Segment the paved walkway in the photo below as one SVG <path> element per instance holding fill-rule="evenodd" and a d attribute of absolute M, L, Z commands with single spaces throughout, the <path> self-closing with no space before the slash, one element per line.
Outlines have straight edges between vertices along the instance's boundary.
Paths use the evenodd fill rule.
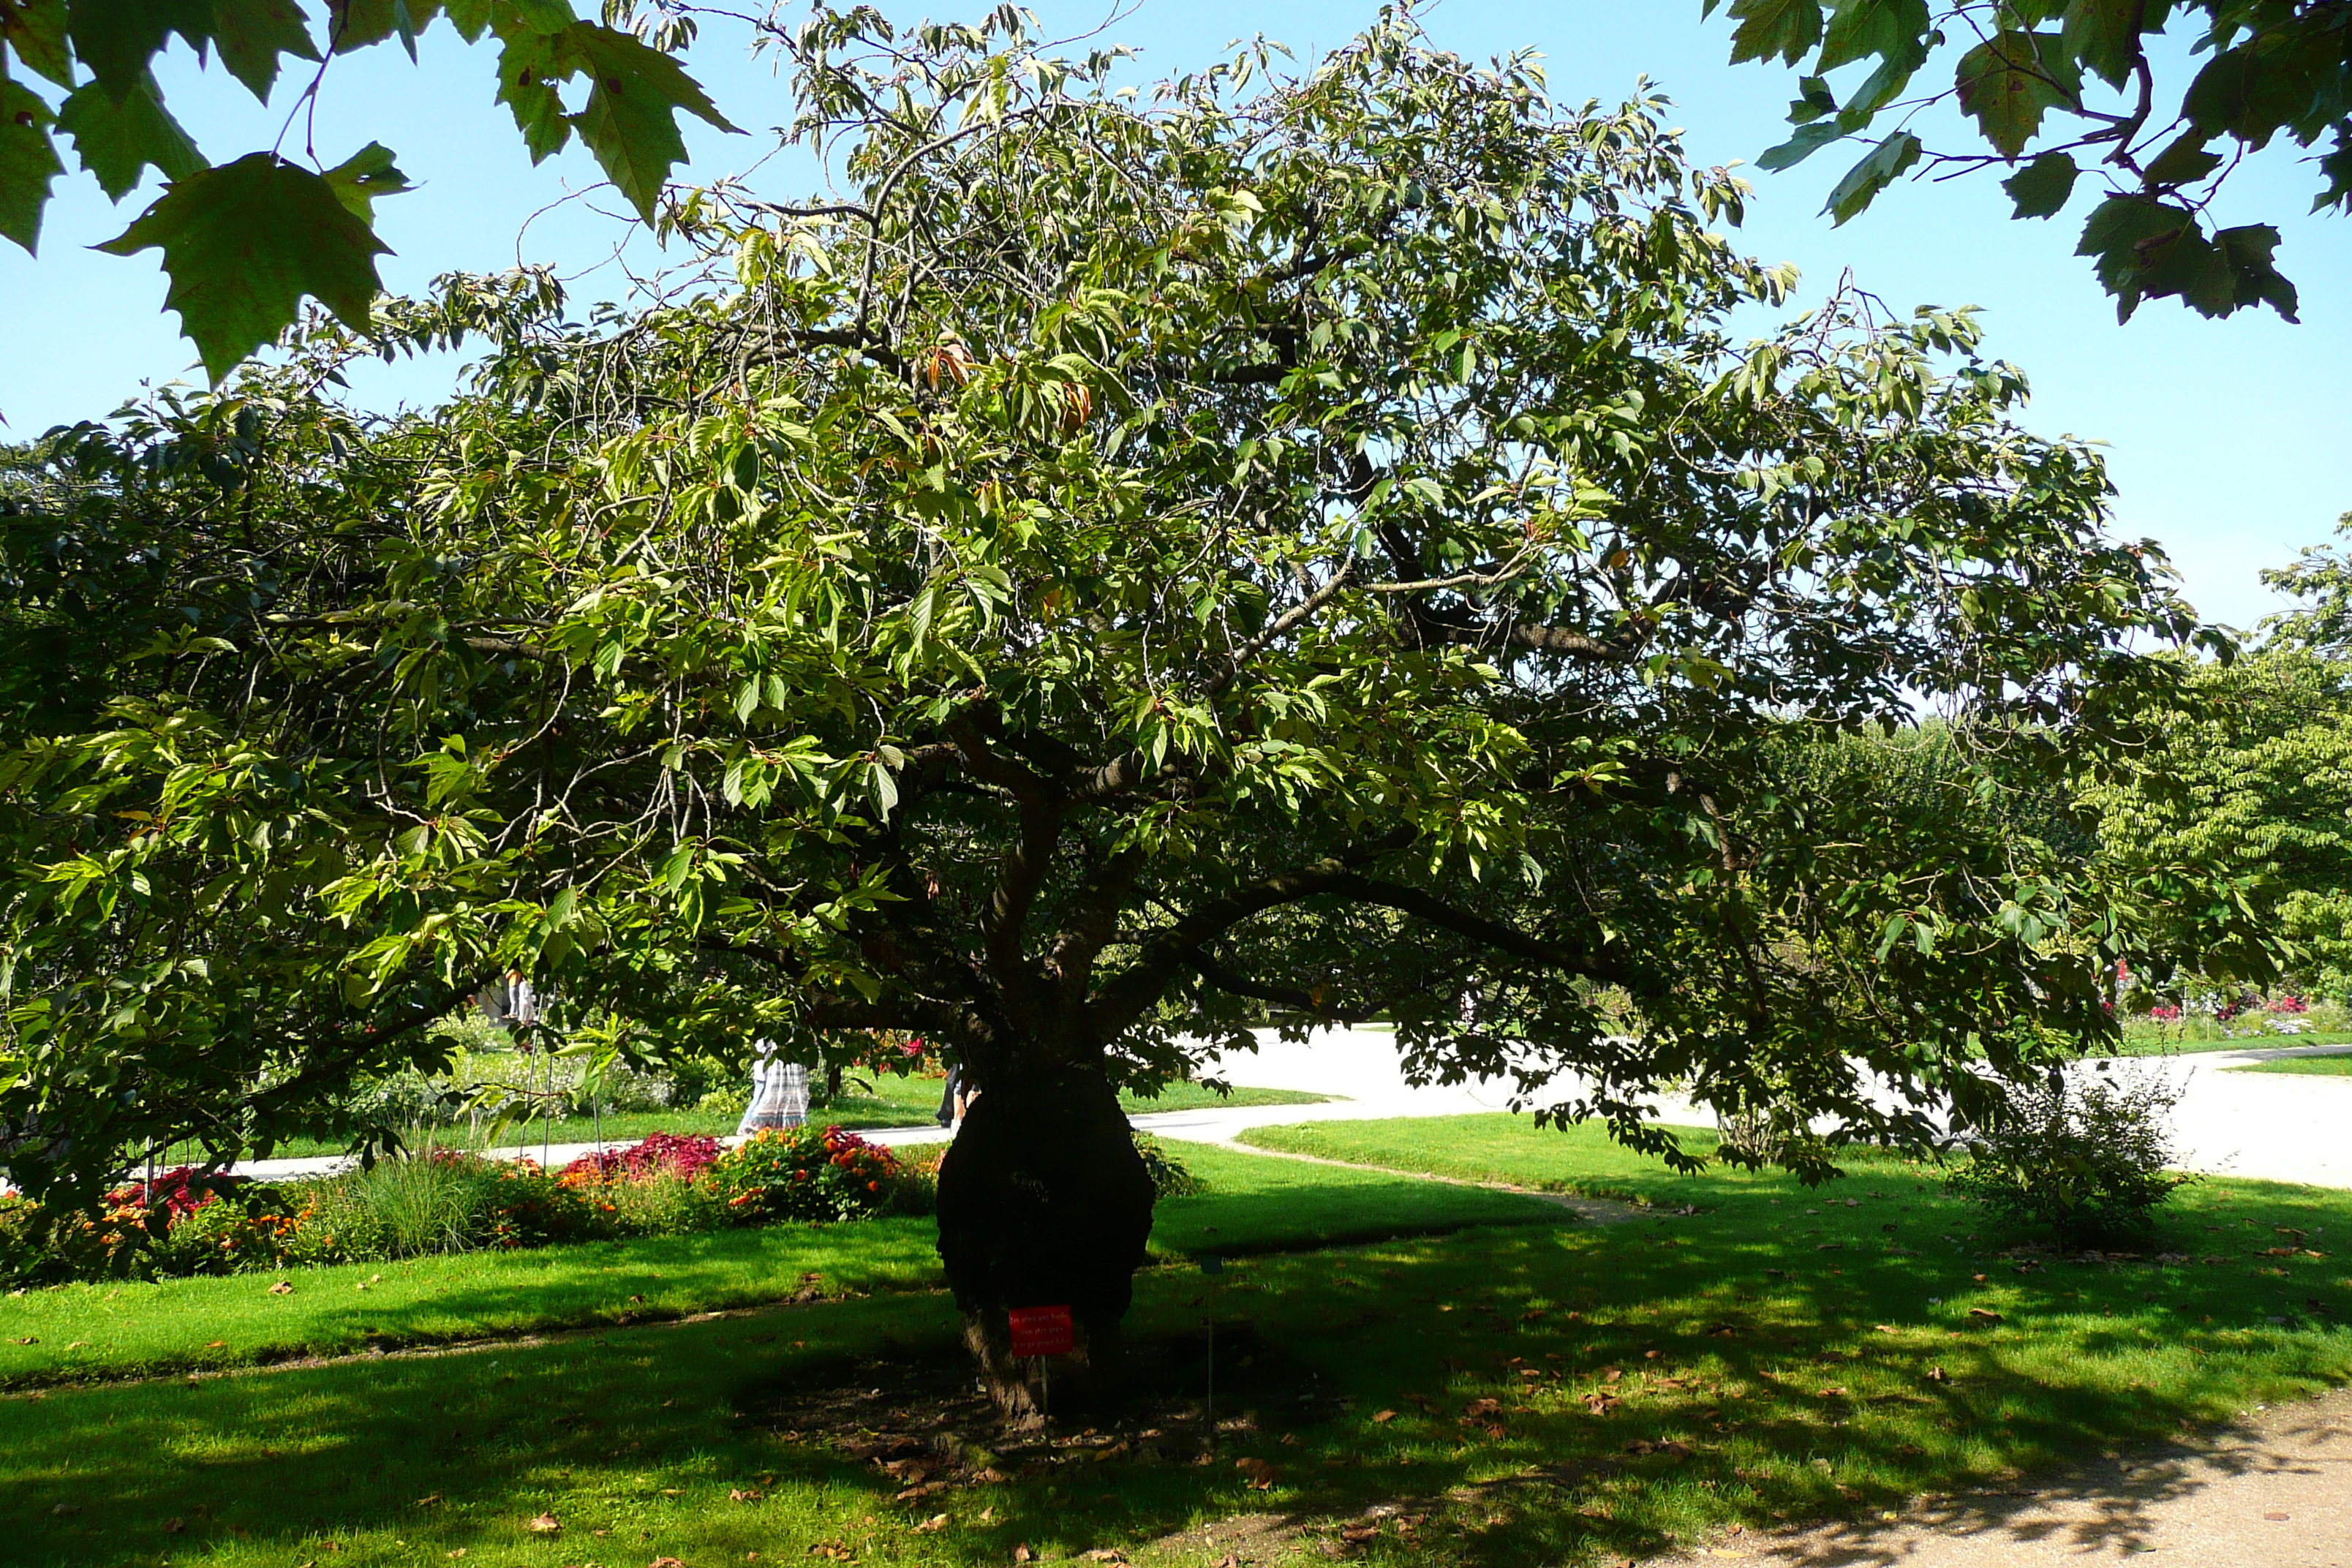
<path fill-rule="evenodd" d="M 2200 1172 L 2352 1188 L 2352 1078 L 2229 1071 L 2229 1066 L 2284 1055 L 2325 1053 L 2331 1047 L 2301 1047 L 2127 1059 L 2114 1065 L 2158 1073 L 2183 1089 L 2175 1126 L 2187 1167 Z M 1257 1051 L 1234 1053 L 1213 1064 L 1212 1071 L 1238 1086 L 1291 1089 L 1335 1096 L 1322 1104 L 1261 1107 L 1216 1107 L 1139 1115 L 1134 1124 L 1157 1136 L 1189 1142 L 1227 1143 L 1250 1127 L 1322 1121 L 1453 1115 L 1507 1110 L 1509 1085 L 1490 1079 L 1453 1086 L 1409 1085 L 1389 1031 L 1356 1028 L 1319 1030 L 1309 1042 L 1284 1042 L 1264 1034 Z M 341 1156 L 246 1163 L 236 1173 L 273 1179 L 328 1173 L 347 1163 Z M 946 1132 L 925 1127 L 865 1132 L 876 1142 L 895 1146 L 938 1142 Z M 1664 1120 L 1704 1125 L 1712 1118 L 1669 1096 L 1659 1102 Z M 545 1158 L 557 1166 L 594 1150 L 595 1144 L 553 1144 Z M 496 1152 L 541 1158 L 541 1145 L 526 1142 Z M 2079 1065 L 2077 1073 L 2096 1073 L 2102 1063 Z"/>
<path fill-rule="evenodd" d="M 2352 1568 L 2352 1391 L 2248 1414 L 2239 1424 L 2209 1438 L 2101 1462 L 2032 1487 L 1922 1502 L 1894 1521 L 1837 1523 L 1780 1535 L 1730 1537 L 1695 1553 L 1658 1561 L 1658 1567 L 1745 1558 L 1760 1568 L 2035 1568 L 2039 1565 L 2096 1565 L 2139 1559 L 2223 1568 Z"/>

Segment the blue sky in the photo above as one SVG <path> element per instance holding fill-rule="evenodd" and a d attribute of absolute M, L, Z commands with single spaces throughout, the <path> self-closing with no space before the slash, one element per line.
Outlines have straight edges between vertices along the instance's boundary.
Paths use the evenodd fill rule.
<path fill-rule="evenodd" d="M 2276 606 L 2256 574 L 2326 537 L 2352 498 L 2345 391 L 2352 361 L 2352 221 L 2303 216 L 2316 185 L 2308 167 L 2276 151 L 2242 169 L 2224 199 L 2223 222 L 2277 221 L 2284 234 L 2279 262 L 2303 290 L 2302 326 L 2249 311 L 2218 323 L 2157 301 L 2123 327 L 2074 247 L 2079 212 L 2043 224 L 2009 222 L 2007 200 L 1990 178 L 1898 186 L 1843 229 L 1814 215 L 1845 163 L 1835 149 L 1788 174 L 1749 173 L 1759 188 L 1741 242 L 1762 258 L 1796 262 L 1813 301 L 1846 270 L 1893 306 L 1975 304 L 1986 310 L 1992 352 L 2022 365 L 2036 387 L 2030 425 L 2107 442 L 2117 487 L 2115 531 L 2163 542 L 2207 616 L 2243 627 Z M 317 153 L 332 164 L 372 139 L 388 143 L 419 189 L 378 205 L 387 286 L 414 290 L 439 272 L 546 261 L 572 276 L 575 300 L 618 296 L 629 284 L 613 253 L 629 235 L 592 161 L 575 147 L 534 169 L 494 92 L 492 53 L 465 45 L 441 22 L 420 38 L 421 70 L 393 44 L 334 62 L 314 123 Z M 124 261 L 82 248 L 115 236 L 156 194 L 151 185 L 111 205 L 86 174 L 59 182 L 37 261 L 0 244 L 0 292 L 9 321 L 0 346 L 0 414 L 14 437 L 110 410 L 146 382 L 203 378 L 167 314 L 155 252 Z M 1791 73 L 1726 63 L 1729 29 L 1721 16 L 1702 23 L 1697 0 L 1452 1 L 1422 13 L 1440 44 L 1479 57 L 1526 47 L 1540 50 L 1557 98 L 1622 100 L 1645 73 L 1673 97 L 1693 155 L 1709 163 L 1749 159 L 1781 138 Z M 1373 18 L 1371 0 L 1142 0 L 1101 36 L 1140 47 L 1149 75 L 1174 74 L 1209 62 L 1233 39 L 1262 32 L 1309 60 Z M 788 100 L 768 64 L 747 57 L 748 31 L 714 20 L 692 52 L 692 68 L 747 136 L 724 136 L 689 121 L 690 180 L 740 172 L 767 157 L 757 188 L 780 196 L 808 187 L 812 171 L 798 156 L 771 157 Z M 209 157 L 221 160 L 274 142 L 300 83 L 282 81 L 269 109 L 177 45 L 160 73 L 175 110 Z M 374 372 L 355 383 L 355 395 L 378 406 L 430 398 L 449 384 L 450 366 L 425 363 Z M 1105 0 L 1035 6 L 1050 31 L 1083 33 L 1106 20 Z M 892 4 L 894 17 L 978 16 L 982 3 Z M 659 259 L 641 236 L 625 254 L 641 266 Z"/>

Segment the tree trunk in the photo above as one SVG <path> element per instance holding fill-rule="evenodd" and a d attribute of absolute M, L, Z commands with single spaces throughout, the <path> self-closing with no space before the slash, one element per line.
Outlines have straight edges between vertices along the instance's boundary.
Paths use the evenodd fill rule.
<path fill-rule="evenodd" d="M 1052 1409 L 1072 1413 L 1108 1404 L 1118 1394 L 1121 1321 L 1131 1302 L 1133 1272 L 1145 1261 L 1155 1193 L 1115 1093 L 1099 1069 L 1074 1068 L 986 1086 L 974 1099 L 940 1171 L 938 1247 L 964 1321 L 966 1342 L 978 1358 L 993 1399 L 1009 1416 L 1032 1416 L 1049 1395 Z M 1073 1353 L 1037 1361 L 1012 1355 L 1008 1315 L 1013 1308 L 1069 1306 L 1076 1341 Z"/>

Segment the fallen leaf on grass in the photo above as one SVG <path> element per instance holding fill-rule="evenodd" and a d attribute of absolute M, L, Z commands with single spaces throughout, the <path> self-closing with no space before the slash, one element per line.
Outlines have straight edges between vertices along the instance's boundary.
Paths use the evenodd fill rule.
<path fill-rule="evenodd" d="M 950 1521 L 950 1515 L 946 1513 L 940 1513 L 915 1525 L 914 1530 L 917 1533 L 932 1532 L 943 1530 Z"/>
<path fill-rule="evenodd" d="M 217 1340 L 213 1342 L 208 1342 L 205 1348 L 226 1348 L 226 1341 Z"/>
<path fill-rule="evenodd" d="M 755 1502 L 761 1500 L 763 1494 L 756 1489 L 730 1489 L 729 1495 L 730 1500 L 740 1502 Z"/>
<path fill-rule="evenodd" d="M 1380 1532 L 1377 1526 L 1360 1525 L 1343 1528 L 1340 1532 L 1341 1539 L 1349 1543 L 1360 1544 L 1377 1539 Z"/>
<path fill-rule="evenodd" d="M 1997 1323 L 2002 1321 L 2001 1314 L 1990 1309 L 1979 1307 L 1970 1307 L 1968 1310 L 1969 1319 L 1973 1321 L 1984 1323 Z"/>
<path fill-rule="evenodd" d="M 416 1500 L 413 1506 L 420 1508 L 430 1507 L 444 1500 L 443 1495 L 436 1493 Z"/>
<path fill-rule="evenodd" d="M 37 1336 L 28 1336 L 16 1339 L 14 1342 L 23 1345 L 32 1345 L 40 1342 Z"/>
<path fill-rule="evenodd" d="M 1950 1381 L 1949 1376 L 1941 1366 L 1937 1365 L 1931 1368 L 1927 1374 L 1928 1380 L 1939 1383 L 1947 1383 Z"/>
<path fill-rule="evenodd" d="M 185 1521 L 178 1516 L 166 1520 L 163 1526 L 163 1531 L 168 1535 L 175 1535 L 184 1532 L 186 1526 Z"/>
<path fill-rule="evenodd" d="M 836 1562 L 850 1562 L 854 1554 L 846 1542 L 835 1540 L 814 1542 L 808 1547 L 807 1554 Z"/>
<path fill-rule="evenodd" d="M 1895 1325 L 1882 1323 L 1874 1325 L 1874 1331 L 1888 1334 L 1894 1334 L 1900 1331 Z"/>
<path fill-rule="evenodd" d="M 293 1293 L 295 1289 L 291 1282 L 287 1280 L 280 1280 L 268 1287 L 268 1294 L 283 1296 Z"/>
<path fill-rule="evenodd" d="M 1236 1461 L 1236 1468 L 1247 1478 L 1250 1489 L 1269 1490 L 1279 1477 L 1279 1468 L 1259 1457 L 1244 1457 Z"/>
<path fill-rule="evenodd" d="M 1030 1547 L 1025 1542 L 1015 1545 L 1013 1553 L 1013 1560 L 1016 1564 L 1028 1563 L 1034 1560 L 1034 1555 Z"/>
<path fill-rule="evenodd" d="M 1087 1551 L 1084 1555 L 1087 1561 L 1125 1564 L 1127 1559 L 1123 1550 L 1117 1548 L 1105 1548 Z"/>
<path fill-rule="evenodd" d="M 1213 1564 L 1211 1568 L 1242 1568 L 1242 1561 L 1236 1552 L 1229 1552 Z"/>
<path fill-rule="evenodd" d="M 1475 1400 L 1465 1406 L 1464 1412 L 1465 1417 L 1473 1419 L 1499 1415 L 1504 1408 L 1498 1400 L 1489 1397 Z"/>
<path fill-rule="evenodd" d="M 551 1534 L 560 1531 L 562 1525 L 552 1513 L 543 1512 L 526 1522 L 525 1529 L 535 1533 Z"/>
<path fill-rule="evenodd" d="M 1818 1397 L 1825 1398 L 1844 1396 L 1848 1391 L 1844 1385 L 1835 1385 L 1822 1388 L 1818 1392 Z"/>
<path fill-rule="evenodd" d="M 1386 1409 L 1376 1413 L 1372 1418 L 1376 1424 L 1385 1424 L 1396 1418 L 1398 1412 L 1392 1409 Z"/>
<path fill-rule="evenodd" d="M 656 1559 L 649 1564 L 649 1568 L 685 1568 L 684 1564 L 676 1557 L 663 1556 Z"/>

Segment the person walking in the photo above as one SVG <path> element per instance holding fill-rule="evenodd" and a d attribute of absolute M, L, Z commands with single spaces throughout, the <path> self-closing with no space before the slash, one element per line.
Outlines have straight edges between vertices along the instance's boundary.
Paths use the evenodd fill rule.
<path fill-rule="evenodd" d="M 736 1131 L 739 1138 L 761 1131 L 798 1129 L 805 1124 L 810 1097 L 810 1069 L 805 1064 L 782 1060 L 775 1043 L 762 1038 L 755 1043 L 751 1096 Z"/>

